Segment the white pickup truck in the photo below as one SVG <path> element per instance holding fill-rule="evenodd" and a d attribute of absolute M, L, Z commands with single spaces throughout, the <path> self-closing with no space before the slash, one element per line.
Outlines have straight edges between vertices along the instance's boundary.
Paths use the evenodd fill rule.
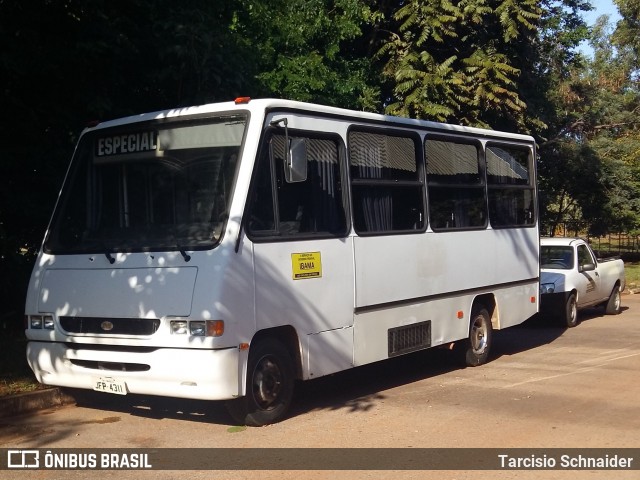
<path fill-rule="evenodd" d="M 541 313 L 562 318 L 567 327 L 574 327 L 578 321 L 577 311 L 581 309 L 604 304 L 606 314 L 619 314 L 621 307 L 621 294 L 625 286 L 624 262 L 618 258 L 598 259 L 586 241 L 578 238 L 541 238 L 540 260 L 541 264 L 540 284 L 541 300 Z"/>

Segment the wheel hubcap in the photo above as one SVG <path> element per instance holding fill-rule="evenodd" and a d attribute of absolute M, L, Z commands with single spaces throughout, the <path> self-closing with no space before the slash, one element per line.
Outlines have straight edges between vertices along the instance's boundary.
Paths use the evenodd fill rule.
<path fill-rule="evenodd" d="M 282 373 L 279 366 L 272 357 L 264 356 L 258 363 L 254 372 L 253 381 L 253 392 L 256 403 L 262 409 L 270 409 L 278 399 L 282 390 Z"/>
<path fill-rule="evenodd" d="M 480 354 L 485 350 L 487 343 L 487 328 L 482 318 L 480 318 L 475 320 L 472 327 L 471 338 L 472 348 L 475 353 Z"/>

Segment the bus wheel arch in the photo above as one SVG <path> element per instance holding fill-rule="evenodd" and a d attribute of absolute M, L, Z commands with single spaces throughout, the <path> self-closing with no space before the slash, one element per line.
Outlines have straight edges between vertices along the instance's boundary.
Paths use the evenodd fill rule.
<path fill-rule="evenodd" d="M 262 426 L 278 422 L 286 416 L 293 398 L 295 380 L 299 378 L 301 369 L 299 360 L 300 354 L 296 353 L 295 342 L 297 336 L 286 327 L 262 331 L 253 338 L 250 346 L 244 383 L 245 387 L 245 395 L 227 402 L 227 409 L 235 421 L 243 425 L 254 426 Z"/>

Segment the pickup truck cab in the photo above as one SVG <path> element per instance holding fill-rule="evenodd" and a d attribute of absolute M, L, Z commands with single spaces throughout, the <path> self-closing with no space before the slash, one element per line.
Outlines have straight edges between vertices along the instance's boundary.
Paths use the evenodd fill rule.
<path fill-rule="evenodd" d="M 540 281 L 541 303 L 541 313 L 561 318 L 568 328 L 578 324 L 578 310 L 604 304 L 606 314 L 618 314 L 621 309 L 621 294 L 625 286 L 624 262 L 618 258 L 598 259 L 587 242 L 579 238 L 542 238 L 540 256 L 541 266 Z"/>

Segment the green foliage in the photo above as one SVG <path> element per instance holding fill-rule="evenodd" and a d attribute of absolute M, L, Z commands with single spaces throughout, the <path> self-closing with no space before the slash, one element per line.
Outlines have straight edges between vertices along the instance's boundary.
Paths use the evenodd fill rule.
<path fill-rule="evenodd" d="M 619 48 L 628 49 L 633 52 L 635 59 L 635 69 L 640 68 L 640 0 L 613 0 L 618 8 L 622 17 L 621 21 L 617 24 L 616 30 L 612 39 Z"/>
<path fill-rule="evenodd" d="M 363 28 L 375 19 L 375 15 L 365 2 L 358 0 L 302 0 L 295 2 L 282 2 L 274 0 L 246 1 L 242 12 L 238 17 L 238 26 L 243 35 L 250 37 L 256 51 L 258 64 L 257 89 L 262 93 L 291 99 L 359 109 L 375 110 L 379 108 L 379 88 L 374 74 L 370 72 L 371 64 L 359 40 L 363 34 Z"/>
<path fill-rule="evenodd" d="M 497 117 L 508 117 L 521 131 L 525 125 L 526 106 L 518 90 L 518 81 L 521 71 L 516 65 L 513 43 L 531 42 L 542 13 L 535 0 L 506 0 L 492 4 L 484 0 L 467 0 L 459 2 L 434 0 L 425 1 L 409 0 L 394 14 L 399 28 L 380 49 L 379 55 L 386 60 L 384 74 L 393 86 L 393 98 L 388 102 L 387 111 L 392 114 L 482 126 L 493 126 Z"/>
<path fill-rule="evenodd" d="M 548 95 L 556 109 L 548 141 L 541 144 L 540 187 L 549 207 L 542 209 L 544 223 L 551 228 L 558 223 L 572 221 L 572 213 L 578 212 L 582 223 L 594 235 L 632 230 L 640 228 L 640 175 L 640 121 L 637 113 L 640 109 L 640 92 L 634 73 L 634 57 L 627 48 L 617 48 L 612 40 L 608 18 L 599 18 L 592 32 L 591 43 L 594 49 L 594 59 L 577 63 L 566 75 L 554 77 L 558 89 Z M 558 143 L 567 146 L 559 155 Z M 588 161 L 593 168 L 585 169 L 584 164 Z"/>
<path fill-rule="evenodd" d="M 587 0 L 407 0 L 402 2 L 363 0 L 301 0 L 293 3 L 274 0 L 239 0 L 235 2 L 151 0 L 0 0 L 0 107 L 7 117 L 0 132 L 2 153 L 0 168 L 0 296 L 18 323 L 29 270 L 41 241 L 76 138 L 86 122 L 161 109 L 231 99 L 239 95 L 282 97 L 345 107 L 512 131 L 529 132 L 539 139 L 541 211 L 546 225 L 573 219 L 603 231 L 640 227 L 639 49 L 639 0 L 616 0 L 623 19 L 614 27 L 602 20 L 590 32 L 580 14 L 592 7 Z M 575 51 L 579 43 L 590 35 L 596 53 L 592 62 Z"/>

